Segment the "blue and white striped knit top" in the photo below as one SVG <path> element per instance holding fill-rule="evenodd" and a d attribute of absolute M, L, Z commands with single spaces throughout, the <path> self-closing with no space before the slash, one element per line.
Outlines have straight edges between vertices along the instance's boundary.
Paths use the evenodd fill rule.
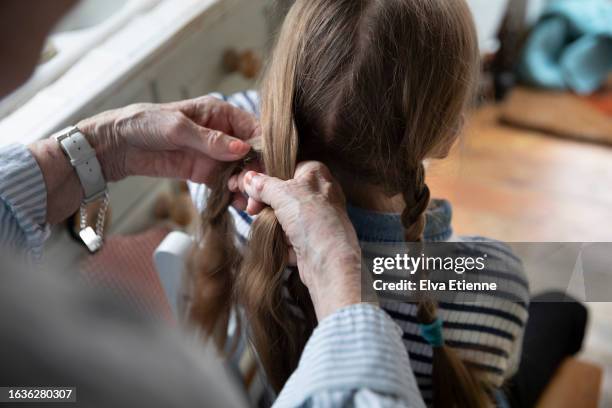
<path fill-rule="evenodd" d="M 517 369 L 521 350 L 522 338 L 528 314 L 529 287 L 519 259 L 503 244 L 478 237 L 454 237 L 451 225 L 452 210 L 449 202 L 434 199 L 426 215 L 427 220 L 424 236 L 426 242 L 455 241 L 490 246 L 488 264 L 498 265 L 490 279 L 512 293 L 500 293 L 498 297 L 487 294 L 479 295 L 479 302 L 448 303 L 440 302 L 438 314 L 444 322 L 443 331 L 446 344 L 454 348 L 464 362 L 480 371 L 486 380 L 495 387 L 500 387 Z M 421 335 L 416 315 L 416 305 L 409 303 L 401 303 L 381 297 L 380 302 L 383 308 L 403 330 L 403 340 L 410 357 L 411 365 L 426 403 L 432 403 L 432 388 L 431 379 L 433 350 Z M 391 243 L 403 241 L 403 229 L 399 214 L 379 213 L 348 206 L 348 213 L 361 243 Z M 258 95 L 254 90 L 225 97 L 219 94 L 212 94 L 258 116 Z M 231 207 L 239 244 L 247 242 L 253 218 Z M 207 190 L 204 185 L 190 185 L 192 198 L 200 211 L 206 206 Z"/>

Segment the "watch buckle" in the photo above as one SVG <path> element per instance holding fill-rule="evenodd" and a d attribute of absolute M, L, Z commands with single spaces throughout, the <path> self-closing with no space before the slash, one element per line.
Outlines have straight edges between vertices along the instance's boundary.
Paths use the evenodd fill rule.
<path fill-rule="evenodd" d="M 88 226 L 82 230 L 78 233 L 81 239 L 91 253 L 95 253 L 101 248 L 103 239 L 96 233 L 92 227 Z"/>

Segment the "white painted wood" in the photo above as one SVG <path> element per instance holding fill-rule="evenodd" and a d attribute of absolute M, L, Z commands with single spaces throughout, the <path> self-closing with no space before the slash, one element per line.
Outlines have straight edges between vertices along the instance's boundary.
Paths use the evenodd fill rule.
<path fill-rule="evenodd" d="M 220 63 L 222 47 L 232 45 L 240 48 L 246 46 L 264 48 L 265 31 L 257 35 L 257 29 L 262 27 L 264 19 L 262 12 L 264 0 L 165 0 L 149 12 L 141 15 L 113 36 L 89 52 L 57 81 L 40 92 L 18 110 L 0 122 L 0 145 L 16 142 L 31 142 L 47 136 L 66 125 L 94 113 L 101 107 L 119 106 L 128 102 L 131 96 L 142 94 L 140 88 L 149 87 L 153 90 L 159 84 L 172 88 L 177 80 L 187 88 L 197 79 L 195 72 L 201 72 L 202 78 L 210 76 L 208 81 L 202 80 L 201 90 L 212 88 L 223 76 Z M 166 94 L 170 97 L 182 96 L 175 89 Z M 172 72 L 158 81 L 154 81 L 164 72 Z"/>
<path fill-rule="evenodd" d="M 76 63 L 94 47 L 103 41 L 129 22 L 135 16 L 148 10 L 155 6 L 160 0 L 82 0 L 58 25 L 48 40 L 47 48 L 54 50 L 51 57 L 46 61 L 38 66 L 30 79 L 14 92 L 0 100 L 0 118 L 4 118 L 20 107 L 39 92 L 62 76 Z"/>

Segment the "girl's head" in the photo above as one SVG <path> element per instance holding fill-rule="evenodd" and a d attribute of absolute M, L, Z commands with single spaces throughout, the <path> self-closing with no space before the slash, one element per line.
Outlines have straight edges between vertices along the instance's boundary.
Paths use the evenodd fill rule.
<path fill-rule="evenodd" d="M 425 221 L 424 213 L 429 202 L 429 191 L 425 183 L 423 159 L 445 156 L 461 128 L 463 113 L 471 98 L 479 67 L 476 35 L 469 9 L 463 0 L 297 0 L 287 16 L 263 81 L 261 93 L 262 157 L 266 173 L 284 179 L 292 178 L 297 162 L 304 160 L 323 161 L 337 175 L 346 174 L 358 183 L 380 187 L 388 196 L 402 194 L 407 205 L 402 217 L 406 241 L 421 241 Z M 217 181 L 203 217 L 203 248 L 197 251 L 195 300 L 191 315 L 212 334 L 221 332 L 222 341 L 231 304 L 241 304 L 247 314 L 251 337 L 272 385 L 279 390 L 296 366 L 305 343 L 316 323 L 308 293 L 295 273 L 286 280 L 287 248 L 283 233 L 271 210 L 265 210 L 253 224 L 245 258 L 241 263 L 228 234 L 231 227 L 226 210 L 231 198 L 225 191 L 226 180 L 236 169 L 228 169 Z M 484 398 L 478 383 L 452 351 L 445 347 L 434 351 L 435 406 L 482 406 Z M 419 306 L 419 319 L 430 324 L 436 317 L 436 303 L 424 299 Z M 283 295 L 282 287 L 288 287 L 290 298 Z"/>
<path fill-rule="evenodd" d="M 267 171 L 281 177 L 290 178 L 297 160 L 312 159 L 325 162 L 333 171 L 349 173 L 357 181 L 381 187 L 391 195 L 402 193 L 412 214 L 405 214 L 408 222 L 419 224 L 407 234 L 408 241 L 418 240 L 423 229 L 416 210 L 425 209 L 422 202 L 426 197 L 422 163 L 425 158 L 445 156 L 458 134 L 464 109 L 471 96 L 479 67 L 476 35 L 469 9 L 463 0 L 312 0 L 296 2 L 286 19 L 262 87 L 262 123 L 264 134 L 264 158 Z"/>

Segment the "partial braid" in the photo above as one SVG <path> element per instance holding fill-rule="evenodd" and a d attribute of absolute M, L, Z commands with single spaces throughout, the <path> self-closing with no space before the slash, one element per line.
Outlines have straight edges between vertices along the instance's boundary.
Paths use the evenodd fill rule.
<path fill-rule="evenodd" d="M 234 243 L 235 230 L 231 214 L 228 209 L 232 199 L 232 195 L 226 187 L 229 179 L 238 169 L 238 164 L 233 164 L 220 173 L 212 184 L 205 209 L 200 218 L 200 237 L 191 257 L 189 267 L 192 283 L 191 303 L 188 312 L 189 319 L 199 325 L 207 337 L 213 338 L 219 349 L 223 351 L 227 338 L 227 327 L 233 299 L 234 276 L 242 258 Z"/>
<path fill-rule="evenodd" d="M 432 378 L 434 408 L 481 408 L 493 406 L 484 385 L 477 376 L 471 372 L 453 349 L 445 344 L 440 347 L 433 347 Z M 402 194 L 407 205 L 401 217 L 405 232 L 404 235 L 407 243 L 412 242 L 418 242 L 416 256 L 420 256 L 424 249 L 424 241 L 423 236 L 426 224 L 426 213 L 430 200 L 430 191 L 425 180 L 425 169 L 422 163 L 413 172 L 414 182 Z M 421 292 L 417 307 L 417 318 L 420 324 L 429 325 L 435 322 L 438 317 L 438 305 L 436 300 L 426 293 Z M 427 275 L 425 270 L 418 270 L 419 279 L 426 279 Z"/>
<path fill-rule="evenodd" d="M 196 244 L 189 259 L 188 269 L 191 281 L 191 301 L 187 310 L 189 320 L 198 325 L 203 331 L 205 337 L 213 339 L 219 350 L 233 350 L 232 346 L 226 349 L 227 331 L 231 309 L 236 303 L 235 290 L 237 274 L 244 258 L 234 243 L 236 232 L 232 216 L 229 210 L 234 196 L 227 187 L 229 179 L 243 169 L 248 162 L 259 159 L 262 151 L 261 138 L 256 138 L 248 141 L 253 150 L 241 161 L 225 164 L 225 168 L 219 172 L 210 184 L 205 207 L 200 217 L 196 238 Z M 238 322 L 236 339 L 240 331 L 240 322 Z"/>
<path fill-rule="evenodd" d="M 430 201 L 430 191 L 425 181 L 425 166 L 421 163 L 412 171 L 413 175 L 414 184 L 402 192 L 406 206 L 401 217 L 402 223 L 405 227 L 404 236 L 406 242 L 418 242 L 422 241 L 422 237 L 425 229 L 425 213 Z"/>

